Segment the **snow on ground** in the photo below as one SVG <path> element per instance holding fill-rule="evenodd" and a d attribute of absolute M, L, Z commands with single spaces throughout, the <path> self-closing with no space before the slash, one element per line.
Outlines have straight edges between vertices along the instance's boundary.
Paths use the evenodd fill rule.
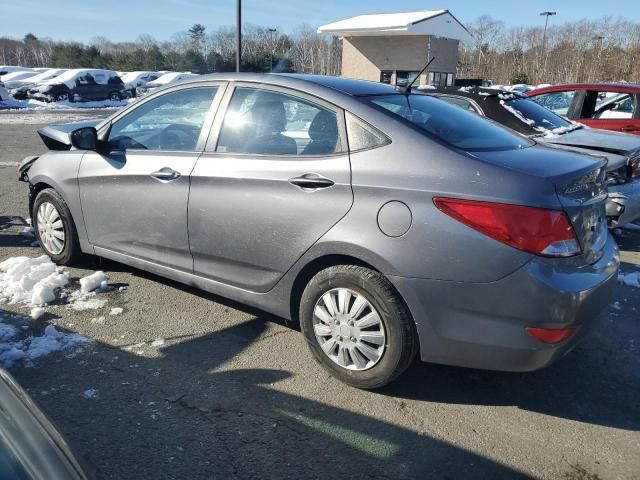
<path fill-rule="evenodd" d="M 12 304 L 21 303 L 33 307 L 52 302 L 56 299 L 55 290 L 66 286 L 69 282 L 68 274 L 54 264 L 47 255 L 34 258 L 22 257 L 12 257 L 0 263 L 0 303 L 8 303 Z"/>
<path fill-rule="evenodd" d="M 21 100 L 16 100 L 12 98 L 0 101 L 0 109 L 13 110 L 21 110 L 25 109 L 36 110 L 63 110 L 115 108 L 124 107 L 136 99 L 128 99 L 116 101 L 112 100 L 77 102 L 44 102 L 33 99 Z"/>
<path fill-rule="evenodd" d="M 80 279 L 80 288 L 75 289 L 70 286 L 70 280 L 68 272 L 53 263 L 48 256 L 44 255 L 36 258 L 22 257 L 12 257 L 0 263 L 0 304 L 4 303 L 21 305 L 29 309 L 28 317 L 34 320 L 41 318 L 46 312 L 46 305 L 53 302 L 60 302 L 76 310 L 100 309 L 107 303 L 107 299 L 97 297 L 98 294 L 114 290 L 108 284 L 104 272 L 98 271 Z M 91 341 L 79 334 L 60 332 L 52 325 L 46 326 L 42 335 L 17 338 L 19 331 L 15 326 L 1 322 L 5 319 L 0 314 L 0 364 L 9 367 L 23 359 L 28 366 L 31 361 L 58 351 L 76 350 Z"/>
<path fill-rule="evenodd" d="M 16 332 L 15 327 L 12 332 L 6 328 L 12 326 L 0 323 L 0 332 L 5 331 L 9 331 L 9 336 L 0 343 L 0 362 L 7 368 L 11 367 L 16 361 L 23 360 L 29 362 L 48 355 L 54 352 L 76 350 L 90 342 L 88 338 L 76 333 L 66 333 L 58 331 L 53 325 L 48 325 L 41 336 L 30 336 L 24 339 L 15 341 L 7 341 L 15 338 Z"/>
<path fill-rule="evenodd" d="M 640 288 L 640 272 L 627 273 L 619 272 L 618 277 L 618 282 L 624 285 L 633 287 Z"/>

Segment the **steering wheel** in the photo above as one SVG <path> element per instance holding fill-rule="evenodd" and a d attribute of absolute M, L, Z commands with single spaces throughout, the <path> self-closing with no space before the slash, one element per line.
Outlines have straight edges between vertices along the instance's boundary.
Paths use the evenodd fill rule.
<path fill-rule="evenodd" d="M 160 146 L 162 150 L 189 150 L 193 149 L 198 139 L 199 128 L 196 126 L 180 124 L 171 124 L 163 129 L 159 134 Z"/>

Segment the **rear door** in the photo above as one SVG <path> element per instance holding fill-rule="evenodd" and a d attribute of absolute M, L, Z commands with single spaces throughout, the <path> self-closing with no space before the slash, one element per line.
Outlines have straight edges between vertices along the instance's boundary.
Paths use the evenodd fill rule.
<path fill-rule="evenodd" d="M 237 84 L 227 91 L 220 113 L 217 117 L 206 150 L 199 159 L 191 176 L 191 190 L 189 202 L 189 237 L 195 273 L 224 283 L 259 292 L 267 292 L 308 249 L 347 213 L 352 204 L 351 173 L 342 110 L 320 99 L 287 89 L 251 84 Z"/>
<path fill-rule="evenodd" d="M 107 137 L 110 153 L 87 152 L 83 158 L 79 173 L 80 195 L 85 224 L 90 242 L 96 247 L 146 260 L 190 272 L 193 268 L 193 262 L 189 249 L 187 222 L 187 207 L 189 192 L 189 176 L 204 146 L 222 85 L 214 83 L 177 88 L 144 101 L 114 120 Z"/>

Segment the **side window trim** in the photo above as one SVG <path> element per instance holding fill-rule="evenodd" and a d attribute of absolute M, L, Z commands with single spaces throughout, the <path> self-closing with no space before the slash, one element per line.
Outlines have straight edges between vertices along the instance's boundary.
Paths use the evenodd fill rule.
<path fill-rule="evenodd" d="M 317 105 L 335 113 L 337 119 L 339 135 L 341 145 L 348 146 L 345 121 L 343 109 L 320 98 L 298 90 L 286 87 L 276 85 L 253 82 L 233 81 L 228 87 L 217 111 L 211 130 L 204 149 L 207 154 L 214 154 L 218 156 L 251 157 L 263 157 L 273 159 L 308 159 L 332 156 L 343 156 L 348 154 L 347 148 L 343 148 L 343 151 L 330 154 L 316 155 L 274 155 L 264 154 L 221 152 L 216 151 L 216 149 L 226 114 L 229 108 L 236 89 L 241 88 L 251 88 L 279 93 L 303 100 Z"/>
<path fill-rule="evenodd" d="M 194 153 L 192 152 L 202 153 L 211 130 L 211 126 L 217 111 L 221 104 L 222 98 L 228 86 L 229 82 L 221 81 L 213 82 L 201 82 L 187 86 L 179 85 L 172 88 L 155 93 L 145 98 L 141 101 L 133 108 L 120 112 L 112 119 L 100 126 L 98 135 L 101 140 L 107 140 L 110 134 L 113 125 L 139 108 L 148 102 L 167 94 L 182 90 L 197 88 L 216 87 L 217 89 L 215 96 L 212 100 L 206 115 L 200 132 L 199 137 L 193 150 L 179 151 L 177 150 L 167 151 L 158 150 L 150 151 L 156 154 Z M 128 151 L 135 152 L 149 152 L 149 150 L 139 149 L 128 149 Z"/>
<path fill-rule="evenodd" d="M 435 94 L 435 96 L 439 98 L 444 97 L 448 98 L 459 99 L 466 102 L 473 108 L 473 112 L 481 116 L 485 117 L 485 114 L 475 100 L 462 96 L 443 94 Z"/>

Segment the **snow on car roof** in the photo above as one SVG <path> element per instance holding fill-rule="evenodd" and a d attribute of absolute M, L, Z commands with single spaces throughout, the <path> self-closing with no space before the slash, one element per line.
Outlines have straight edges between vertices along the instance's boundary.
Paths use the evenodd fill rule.
<path fill-rule="evenodd" d="M 126 84 L 130 82 L 134 81 L 143 75 L 151 73 L 155 73 L 151 71 L 134 71 L 132 72 L 127 72 L 121 75 L 121 80 Z"/>
<path fill-rule="evenodd" d="M 110 78 L 111 77 L 117 76 L 115 72 L 110 70 L 94 69 L 72 69 L 68 70 L 57 77 L 44 82 L 44 84 L 56 84 L 65 83 L 69 88 L 73 88 L 75 85 L 75 81 L 77 77 L 88 73 L 92 75 L 105 75 Z"/>
<path fill-rule="evenodd" d="M 188 72 L 170 72 L 149 83 L 156 85 L 164 85 L 178 80 L 198 75 Z"/>
<path fill-rule="evenodd" d="M 66 69 L 61 69 L 53 68 L 42 71 L 37 74 L 23 79 L 25 82 L 32 83 L 37 83 L 54 78 L 60 75 L 66 71 Z"/>
<path fill-rule="evenodd" d="M 2 81 L 5 82 L 13 81 L 17 80 L 21 80 L 28 77 L 33 75 L 35 73 L 31 70 L 26 70 L 28 71 L 16 71 L 9 73 L 6 74 L 2 76 Z"/>

